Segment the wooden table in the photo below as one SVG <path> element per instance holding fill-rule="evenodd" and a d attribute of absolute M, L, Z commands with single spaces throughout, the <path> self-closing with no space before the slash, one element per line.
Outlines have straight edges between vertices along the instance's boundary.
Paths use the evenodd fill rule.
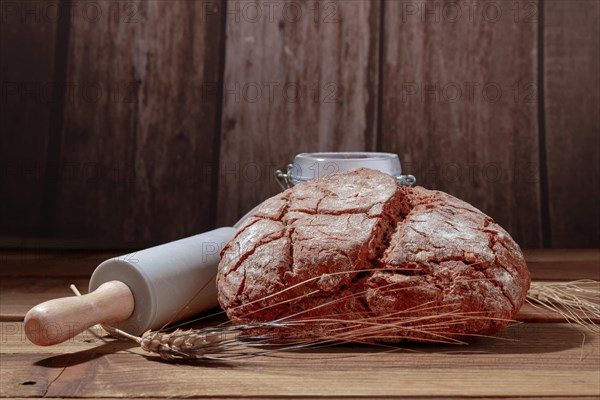
<path fill-rule="evenodd" d="M 522 309 L 518 319 L 524 323 L 510 326 L 496 338 L 476 339 L 469 346 L 433 345 L 406 345 L 391 353 L 381 353 L 382 348 L 363 346 L 343 346 L 327 349 L 277 353 L 272 357 L 258 357 L 246 361 L 230 362 L 199 361 L 195 363 L 169 363 L 144 353 L 131 343 L 109 339 L 104 342 L 87 333 L 55 347 L 39 348 L 29 343 L 24 336 L 22 318 L 31 306 L 51 298 L 70 295 L 68 285 L 72 282 L 85 291 L 88 277 L 99 262 L 116 254 L 108 252 L 48 252 L 2 251 L 0 255 L 0 347 L 0 397 L 17 398 L 41 397 L 114 398 L 155 398 L 178 397 L 211 398 L 387 398 L 392 397 L 423 398 L 600 398 L 600 338 L 566 324 L 558 315 L 538 311 L 527 306 Z M 600 250 L 536 250 L 525 253 L 534 280 L 570 280 L 584 278 L 600 280 Z"/>

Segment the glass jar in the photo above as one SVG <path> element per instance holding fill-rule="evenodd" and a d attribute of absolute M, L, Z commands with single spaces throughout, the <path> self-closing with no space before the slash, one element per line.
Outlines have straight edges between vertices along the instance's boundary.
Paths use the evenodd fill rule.
<path fill-rule="evenodd" d="M 370 152 L 321 152 L 319 153 L 301 153 L 295 156 L 293 163 L 288 165 L 286 172 L 280 171 L 276 171 L 275 175 L 280 185 L 284 190 L 304 181 L 321 177 L 331 173 L 344 172 L 357 168 L 368 168 L 381 171 L 395 177 L 401 185 L 412 186 L 416 183 L 416 178 L 412 175 L 402 175 L 401 165 L 398 156 L 392 153 Z"/>
<path fill-rule="evenodd" d="M 399 184 L 412 187 L 416 182 L 416 178 L 412 175 L 402 175 L 400 160 L 397 155 L 392 153 L 372 152 L 319 152 L 315 153 L 302 153 L 295 155 L 294 162 L 288 165 L 286 172 L 279 170 L 275 172 L 275 176 L 283 191 L 298 184 L 311 179 L 319 178 L 331 173 L 340 172 L 346 172 L 356 168 L 368 168 L 381 171 L 395 177 Z M 238 228 L 261 206 L 259 204 L 242 217 L 233 227 Z"/>

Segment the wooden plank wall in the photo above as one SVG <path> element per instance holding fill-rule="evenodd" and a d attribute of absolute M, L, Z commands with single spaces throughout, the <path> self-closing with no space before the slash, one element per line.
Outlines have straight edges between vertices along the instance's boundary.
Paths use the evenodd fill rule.
<path fill-rule="evenodd" d="M 379 5 L 376 1 L 341 1 L 320 3 L 274 2 L 273 17 L 254 21 L 256 1 L 230 2 L 230 10 L 237 12 L 227 17 L 227 43 L 222 120 L 218 220 L 220 225 L 232 224 L 262 200 L 277 193 L 279 188 L 273 177 L 275 170 L 288 164 L 297 153 L 315 151 L 375 151 L 378 89 Z"/>
<path fill-rule="evenodd" d="M 518 19 L 512 14 L 513 2 L 480 2 L 469 7 L 462 3 L 445 3 L 434 1 L 400 2 L 392 0 L 385 2 L 384 78 L 382 148 L 399 154 L 408 172 L 413 173 L 424 186 L 449 192 L 471 203 L 492 216 L 503 226 L 507 226 L 525 248 L 541 245 L 538 147 L 537 105 L 524 90 L 536 82 L 537 53 L 536 48 L 537 25 L 532 20 Z"/>
<path fill-rule="evenodd" d="M 600 118 L 600 29 L 598 23 L 600 19 L 600 2 L 584 0 L 566 2 L 554 0 L 545 2 L 544 13 L 544 100 L 545 136 L 549 211 L 548 216 L 552 244 L 567 247 L 600 246 L 600 209 L 598 205 L 600 200 Z"/>
<path fill-rule="evenodd" d="M 218 83 L 222 68 L 223 25 L 215 4 L 181 0 L 166 2 L 158 0 L 117 2 L 108 0 L 90 2 L 53 3 L 71 12 L 70 17 L 62 15 L 70 25 L 64 64 L 67 80 L 54 82 L 65 92 L 58 132 L 51 132 L 43 126 L 34 131 L 41 137 L 55 135 L 54 163 L 39 161 L 45 171 L 56 169 L 56 175 L 47 188 L 45 232 L 50 237 L 64 238 L 63 243 L 102 243 L 108 246 L 129 247 L 144 243 L 157 243 L 210 229 L 215 223 L 212 213 L 216 174 L 214 169 L 220 105 L 218 101 L 208 101 L 204 96 Z M 20 13 L 35 12 L 43 20 L 47 9 L 41 2 L 25 2 L 15 5 Z M 35 70 L 34 63 L 45 65 L 46 59 L 15 60 L 11 72 L 22 61 Z M 3 184 L 4 195 L 17 202 L 29 196 L 14 196 Z M 9 141 L 1 152 L 9 156 L 15 149 Z M 5 213 L 9 215 L 21 205 L 5 204 Z M 32 74 L 21 76 L 26 84 L 38 77 Z M 29 150 L 16 150 L 32 158 L 38 156 Z M 14 127 L 29 134 L 32 129 L 26 126 Z M 28 52 L 35 53 L 37 46 L 29 45 Z M 43 198 L 38 192 L 34 198 Z M 29 117 L 35 114 L 30 108 Z M 8 226 L 3 229 L 13 233 Z"/>
<path fill-rule="evenodd" d="M 208 229 L 214 224 L 214 219 L 207 218 L 212 207 L 211 194 L 213 187 L 211 168 L 216 159 L 213 149 L 215 145 L 218 119 L 216 101 L 203 101 L 204 89 L 219 79 L 221 30 L 220 17 L 211 14 L 202 2 L 146 0 L 119 2 L 107 0 L 95 3 L 105 16 L 95 24 L 84 18 L 74 18 L 71 29 L 67 75 L 82 89 L 75 92 L 75 99 L 65 103 L 60 155 L 62 170 L 56 188 L 55 235 L 69 237 L 93 234 L 92 239 L 118 238 L 126 243 L 163 241 Z"/>
<path fill-rule="evenodd" d="M 38 13 L 27 13 L 19 3 L 1 3 L 0 44 L 1 105 L 0 120 L 1 133 L 0 138 L 0 221 L 1 231 L 14 235 L 41 235 L 42 212 L 46 157 L 51 128 L 51 109 L 55 102 L 52 83 L 55 78 L 55 69 L 57 49 L 56 40 L 60 33 L 59 26 L 65 27 L 64 19 L 52 18 L 41 18 Z"/>
<path fill-rule="evenodd" d="M 590 0 L 442 2 L 433 0 L 260 1 L 158 0 L 71 2 L 61 0 L 2 2 L 1 52 L 2 108 L 0 146 L 0 245 L 6 247 L 135 247 L 166 241 L 232 223 L 261 200 L 279 191 L 272 174 L 302 151 L 386 151 L 399 153 L 406 172 L 414 173 L 423 186 L 444 190 L 468 201 L 494 217 L 524 247 L 600 247 L 599 211 L 599 89 L 598 1 Z M 36 88 L 49 87 L 44 101 Z"/>

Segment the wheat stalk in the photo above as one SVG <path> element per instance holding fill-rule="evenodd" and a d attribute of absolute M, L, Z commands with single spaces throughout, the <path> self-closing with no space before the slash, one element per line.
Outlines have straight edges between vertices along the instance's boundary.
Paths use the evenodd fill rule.
<path fill-rule="evenodd" d="M 341 313 L 313 317 L 304 315 L 312 311 L 345 301 L 350 298 L 364 295 L 366 291 L 362 291 L 328 301 L 316 307 L 298 312 L 269 322 L 259 322 L 241 325 L 221 324 L 214 327 L 184 330 L 178 329 L 172 332 L 149 331 L 138 337 L 116 330 L 117 334 L 137 342 L 143 350 L 156 354 L 165 359 L 224 359 L 241 358 L 271 354 L 276 351 L 288 351 L 311 347 L 350 343 L 372 343 L 386 341 L 415 340 L 415 334 L 421 342 L 452 344 L 468 344 L 456 338 L 452 328 L 472 320 L 497 319 L 488 316 L 483 312 L 464 312 L 448 309 L 459 305 L 455 304 L 438 305 L 431 301 L 405 310 L 397 311 L 384 315 L 351 319 Z M 316 335 L 306 334 L 314 327 L 325 328 Z M 273 350 L 265 347 L 276 343 L 283 344 L 281 348 Z M 280 303 L 275 303 L 258 309 L 263 311 Z M 292 301 L 305 297 L 302 295 L 287 301 Z M 405 290 L 407 288 L 396 288 L 389 291 Z M 491 336 L 463 334 L 462 336 Z M 416 312 L 429 314 L 415 316 Z"/>
<path fill-rule="evenodd" d="M 339 318 L 314 318 L 302 320 L 279 321 L 241 325 L 231 325 L 206 328 L 182 330 L 178 329 L 172 332 L 148 331 L 140 337 L 115 329 L 117 335 L 137 342 L 144 351 L 156 354 L 166 360 L 181 359 L 236 359 L 271 354 L 275 352 L 297 350 L 309 347 L 326 346 L 335 344 L 354 343 L 372 344 L 390 339 L 394 341 L 415 339 L 409 333 L 427 334 L 431 337 L 418 337 L 423 342 L 466 345 L 467 342 L 454 338 L 453 333 L 447 330 L 453 325 L 460 324 L 472 319 L 482 319 L 477 313 L 443 313 L 436 316 L 417 318 L 402 318 L 389 322 L 387 317 L 382 322 L 363 320 L 347 320 Z M 302 336 L 302 332 L 309 326 L 332 324 L 342 323 L 350 325 L 329 330 L 327 334 L 323 334 L 316 337 Z M 274 329 L 287 330 L 287 334 L 283 336 L 277 333 L 253 334 L 257 330 L 273 331 Z M 283 346 L 273 349 L 267 348 L 277 342 Z M 406 331 L 409 335 L 398 335 L 399 328 Z M 466 334 L 462 336 L 471 336 L 492 337 L 487 335 L 472 335 Z"/>
<path fill-rule="evenodd" d="M 541 307 L 561 315 L 569 323 L 580 326 L 595 334 L 600 334 L 600 282 L 592 280 L 578 280 L 570 282 L 532 282 L 530 289 L 527 295 L 527 302 L 531 304 L 535 307 Z"/>
<path fill-rule="evenodd" d="M 314 316 L 306 316 L 313 311 L 365 295 L 365 290 L 322 303 L 318 306 L 268 322 L 259 322 L 241 325 L 234 325 L 228 322 L 211 327 L 185 330 L 178 328 L 173 332 L 157 331 L 147 331 L 141 336 L 134 336 L 120 330 L 103 325 L 111 334 L 135 341 L 144 351 L 158 355 L 164 359 L 235 359 L 265 355 L 271 355 L 275 352 L 346 343 L 370 343 L 387 341 L 415 340 L 416 335 L 421 342 L 452 344 L 468 344 L 456 337 L 456 332 L 452 329 L 469 321 L 486 319 L 513 322 L 488 316 L 485 312 L 465 312 L 456 310 L 457 304 L 436 305 L 433 301 L 385 315 L 356 318 L 348 318 L 342 313 Z M 600 282 L 587 280 L 562 283 L 533 282 L 527 296 L 528 302 L 560 314 L 570 323 L 582 326 L 596 334 L 600 333 Z M 312 291 L 281 302 L 276 302 L 252 311 L 248 315 L 261 312 L 286 302 L 291 303 L 313 295 Z M 244 305 L 246 307 L 276 296 L 319 278 L 315 277 Z M 404 290 L 408 288 L 392 288 L 393 283 L 379 288 L 392 292 Z M 489 338 L 489 335 L 461 334 L 460 337 L 477 336 Z M 317 327 L 322 328 L 316 337 L 311 329 Z M 268 348 L 275 343 L 283 344 L 282 348 Z M 353 271 L 344 271 L 339 274 L 346 274 Z M 398 351 L 397 347 L 389 351 Z"/>

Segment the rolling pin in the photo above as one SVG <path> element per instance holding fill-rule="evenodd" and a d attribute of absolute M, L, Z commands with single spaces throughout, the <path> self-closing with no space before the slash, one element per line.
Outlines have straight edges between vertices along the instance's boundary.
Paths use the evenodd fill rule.
<path fill-rule="evenodd" d="M 101 263 L 92 274 L 89 285 L 89 293 L 83 296 L 54 299 L 37 305 L 26 314 L 24 327 L 27 338 L 35 344 L 45 346 L 60 343 L 99 323 L 107 324 L 133 335 L 139 335 L 150 329 L 158 329 L 167 324 L 181 320 L 218 306 L 215 277 L 222 247 L 235 235 L 236 228 L 220 228 L 215 230 L 107 260 Z"/>

